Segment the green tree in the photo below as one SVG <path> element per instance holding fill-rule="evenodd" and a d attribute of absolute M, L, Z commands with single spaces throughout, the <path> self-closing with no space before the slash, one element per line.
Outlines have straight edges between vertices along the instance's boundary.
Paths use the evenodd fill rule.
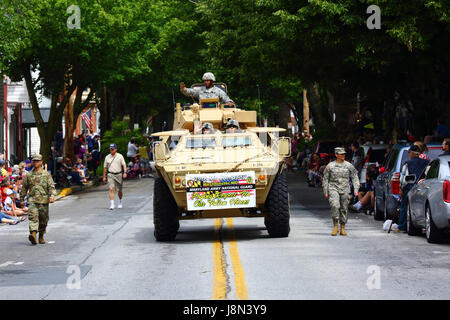
<path fill-rule="evenodd" d="M 76 118 L 88 101 L 80 101 L 84 90 L 91 88 L 91 97 L 96 87 L 103 83 L 109 83 L 123 79 L 124 71 L 137 73 L 149 67 L 145 62 L 140 63 L 139 51 L 135 50 L 139 35 L 133 22 L 138 14 L 135 2 L 120 0 L 121 1 L 104 0 L 95 2 L 84 0 L 76 2 L 81 11 L 81 28 L 69 29 L 67 23 L 68 17 L 67 8 L 73 3 L 65 0 L 31 1 L 5 0 L 0 9 L 0 25 L 5 26 L 1 31 L 0 62 L 1 70 L 16 80 L 25 79 L 38 130 L 41 140 L 41 152 L 46 161 L 49 157 L 51 140 L 61 123 L 65 105 L 76 88 L 78 89 L 74 107 L 74 117 Z M 36 96 L 38 90 L 51 98 L 50 120 L 45 124 L 40 113 Z M 40 77 L 35 79 L 31 76 L 34 70 Z M 61 93 L 63 97 L 59 102 Z"/>

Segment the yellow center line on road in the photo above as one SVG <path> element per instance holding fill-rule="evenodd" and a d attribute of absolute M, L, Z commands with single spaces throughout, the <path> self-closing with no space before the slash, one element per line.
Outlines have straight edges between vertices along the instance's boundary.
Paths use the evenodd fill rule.
<path fill-rule="evenodd" d="M 226 299 L 226 281 L 225 264 L 225 260 L 223 252 L 223 244 L 221 240 L 220 231 L 222 227 L 222 219 L 218 218 L 214 221 L 215 237 L 213 244 L 214 273 L 213 294 L 212 299 L 217 300 L 222 300 Z"/>
<path fill-rule="evenodd" d="M 227 218 L 226 221 L 227 225 L 230 230 L 230 255 L 233 267 L 234 273 L 234 277 L 236 289 L 236 294 L 239 299 L 244 300 L 248 300 L 247 290 L 245 281 L 244 272 L 241 264 L 235 236 L 232 218 Z"/>

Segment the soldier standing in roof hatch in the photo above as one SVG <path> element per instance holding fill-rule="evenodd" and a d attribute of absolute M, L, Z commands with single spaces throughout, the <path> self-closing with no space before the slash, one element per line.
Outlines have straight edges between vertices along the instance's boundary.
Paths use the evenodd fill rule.
<path fill-rule="evenodd" d="M 49 203 L 53 203 L 56 195 L 56 191 L 52 177 L 42 166 L 42 157 L 39 153 L 32 157 L 33 170 L 26 174 L 23 180 L 23 184 L 20 196 L 21 205 L 23 208 L 24 199 L 28 193 L 29 212 L 28 216 L 29 222 L 29 240 L 33 245 L 37 244 L 36 234 L 39 232 L 39 244 L 45 244 L 44 236 L 49 218 Z"/>
<path fill-rule="evenodd" d="M 205 87 L 203 87 L 198 90 L 190 88 L 186 88 L 184 82 L 180 82 L 180 90 L 184 95 L 189 96 L 196 98 L 200 100 L 205 99 L 219 98 L 220 103 L 226 104 L 230 106 L 234 106 L 234 103 L 223 90 L 219 88 L 214 86 L 213 84 L 215 80 L 215 76 L 210 72 L 208 72 L 203 75 L 202 79 L 204 83 Z"/>
<path fill-rule="evenodd" d="M 345 156 L 346 152 L 344 148 L 338 147 L 335 150 L 336 160 L 327 165 L 324 171 L 322 184 L 325 197 L 329 200 L 334 227 L 331 235 L 336 236 L 338 232 L 338 222 L 341 225 L 340 234 L 346 237 L 345 225 L 348 219 L 347 217 L 348 209 L 350 188 L 349 179 L 351 179 L 354 187 L 354 193 L 357 197 L 360 184 L 357 171 L 353 165 L 345 160 Z"/>

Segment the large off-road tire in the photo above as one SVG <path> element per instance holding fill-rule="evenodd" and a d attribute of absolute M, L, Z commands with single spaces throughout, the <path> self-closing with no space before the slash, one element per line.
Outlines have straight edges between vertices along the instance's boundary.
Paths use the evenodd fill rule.
<path fill-rule="evenodd" d="M 270 237 L 288 237 L 290 230 L 289 220 L 290 218 L 290 211 L 289 198 L 286 175 L 284 174 L 278 174 L 274 181 L 271 189 L 265 202 L 265 225 L 269 233 Z"/>
<path fill-rule="evenodd" d="M 153 207 L 154 235 L 157 241 L 170 241 L 174 240 L 179 228 L 179 222 L 177 218 L 177 205 L 164 179 L 160 177 L 155 179 L 154 188 Z"/>

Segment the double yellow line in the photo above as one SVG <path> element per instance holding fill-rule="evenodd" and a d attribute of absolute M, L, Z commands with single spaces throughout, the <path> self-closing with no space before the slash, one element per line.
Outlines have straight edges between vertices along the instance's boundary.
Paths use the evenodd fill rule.
<path fill-rule="evenodd" d="M 214 271 L 214 282 L 213 295 L 212 299 L 218 300 L 222 300 L 226 299 L 226 289 L 227 279 L 223 240 L 221 236 L 221 230 L 223 226 L 223 220 L 219 218 L 215 220 L 214 226 L 215 232 L 215 237 L 213 245 Z M 226 222 L 229 232 L 230 257 L 232 262 L 234 275 L 234 280 L 238 299 L 244 300 L 248 299 L 247 291 L 243 269 L 240 260 L 234 230 L 232 218 L 227 218 Z"/>

